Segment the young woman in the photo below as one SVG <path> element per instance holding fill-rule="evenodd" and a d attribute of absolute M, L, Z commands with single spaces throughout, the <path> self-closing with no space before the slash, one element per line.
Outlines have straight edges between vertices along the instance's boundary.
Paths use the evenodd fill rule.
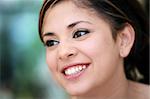
<path fill-rule="evenodd" d="M 40 14 L 39 25 L 39 29 L 40 37 L 42 41 L 46 47 L 46 60 L 49 67 L 54 77 L 62 86 L 68 93 L 71 97 L 71 99 L 148 99 L 148 86 L 143 84 L 137 83 L 132 81 L 135 77 L 133 72 L 138 70 L 139 60 L 138 56 L 142 57 L 146 57 L 145 54 L 140 54 L 145 50 L 145 46 L 148 44 L 148 40 L 146 32 L 145 21 L 137 12 L 139 11 L 142 13 L 141 9 L 135 7 L 139 4 L 134 0 L 45 0 L 42 8 Z M 143 66 L 149 64 L 140 60 Z"/>

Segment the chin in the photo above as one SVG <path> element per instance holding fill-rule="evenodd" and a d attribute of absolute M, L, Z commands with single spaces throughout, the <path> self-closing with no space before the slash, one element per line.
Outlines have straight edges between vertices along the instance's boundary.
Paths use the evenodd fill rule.
<path fill-rule="evenodd" d="M 89 93 L 91 89 L 91 86 L 88 86 L 87 83 L 86 84 L 75 86 L 70 86 L 66 88 L 65 88 L 68 94 L 72 96 L 81 96 L 85 95 Z"/>
<path fill-rule="evenodd" d="M 87 91 L 82 89 L 83 90 L 78 89 L 74 90 L 70 89 L 72 90 L 67 90 L 68 94 L 72 96 L 81 96 L 87 93 Z"/>

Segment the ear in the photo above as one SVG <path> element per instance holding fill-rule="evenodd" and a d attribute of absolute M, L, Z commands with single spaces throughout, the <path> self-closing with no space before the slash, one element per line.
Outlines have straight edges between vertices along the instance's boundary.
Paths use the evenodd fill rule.
<path fill-rule="evenodd" d="M 126 23 L 126 25 L 123 30 L 120 31 L 117 37 L 117 41 L 119 46 L 119 52 L 120 56 L 124 58 L 125 57 L 127 57 L 130 52 L 131 49 L 134 43 L 135 37 L 135 32 L 133 28 L 130 24 Z"/>

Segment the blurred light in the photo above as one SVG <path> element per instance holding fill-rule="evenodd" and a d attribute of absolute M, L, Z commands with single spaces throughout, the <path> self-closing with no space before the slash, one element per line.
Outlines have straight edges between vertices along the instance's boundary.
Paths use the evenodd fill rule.
<path fill-rule="evenodd" d="M 22 0 L 0 0 L 0 5 L 2 6 L 9 7 L 17 4 Z"/>
<path fill-rule="evenodd" d="M 3 22 L 1 13 L 0 11 L 0 36 L 2 33 L 1 29 L 2 31 L 2 20 Z"/>
<path fill-rule="evenodd" d="M 29 46 L 29 44 L 32 44 L 30 43 L 35 42 L 35 37 L 36 39 L 35 35 L 37 34 L 36 31 L 35 31 L 37 26 L 34 24 L 37 24 L 37 20 L 38 22 L 37 18 L 34 13 L 21 13 L 16 15 L 15 15 L 10 22 L 9 26 L 10 32 L 11 30 L 10 36 L 16 45 L 17 44 L 18 46 L 22 46 L 20 47 L 25 48 Z"/>

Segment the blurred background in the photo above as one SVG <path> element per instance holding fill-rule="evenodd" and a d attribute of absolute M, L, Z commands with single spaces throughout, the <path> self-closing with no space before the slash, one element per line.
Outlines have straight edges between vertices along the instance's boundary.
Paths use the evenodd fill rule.
<path fill-rule="evenodd" d="M 38 17 L 40 9 L 42 5 L 43 0 L 0 0 L 0 99 L 67 99 L 68 97 L 64 90 L 53 80 L 52 79 L 50 71 L 49 72 L 48 67 L 45 62 L 45 49 L 41 42 L 40 41 L 38 33 Z M 148 0 L 139 0 L 140 2 L 143 6 L 144 10 L 148 13 L 149 7 Z"/>
<path fill-rule="evenodd" d="M 52 80 L 51 75 L 45 62 L 45 49 L 41 42 L 40 41 L 38 33 L 38 17 L 40 9 L 42 5 L 43 0 L 0 0 L 0 99 L 66 99 L 67 97 L 66 93 L 57 84 Z"/>

